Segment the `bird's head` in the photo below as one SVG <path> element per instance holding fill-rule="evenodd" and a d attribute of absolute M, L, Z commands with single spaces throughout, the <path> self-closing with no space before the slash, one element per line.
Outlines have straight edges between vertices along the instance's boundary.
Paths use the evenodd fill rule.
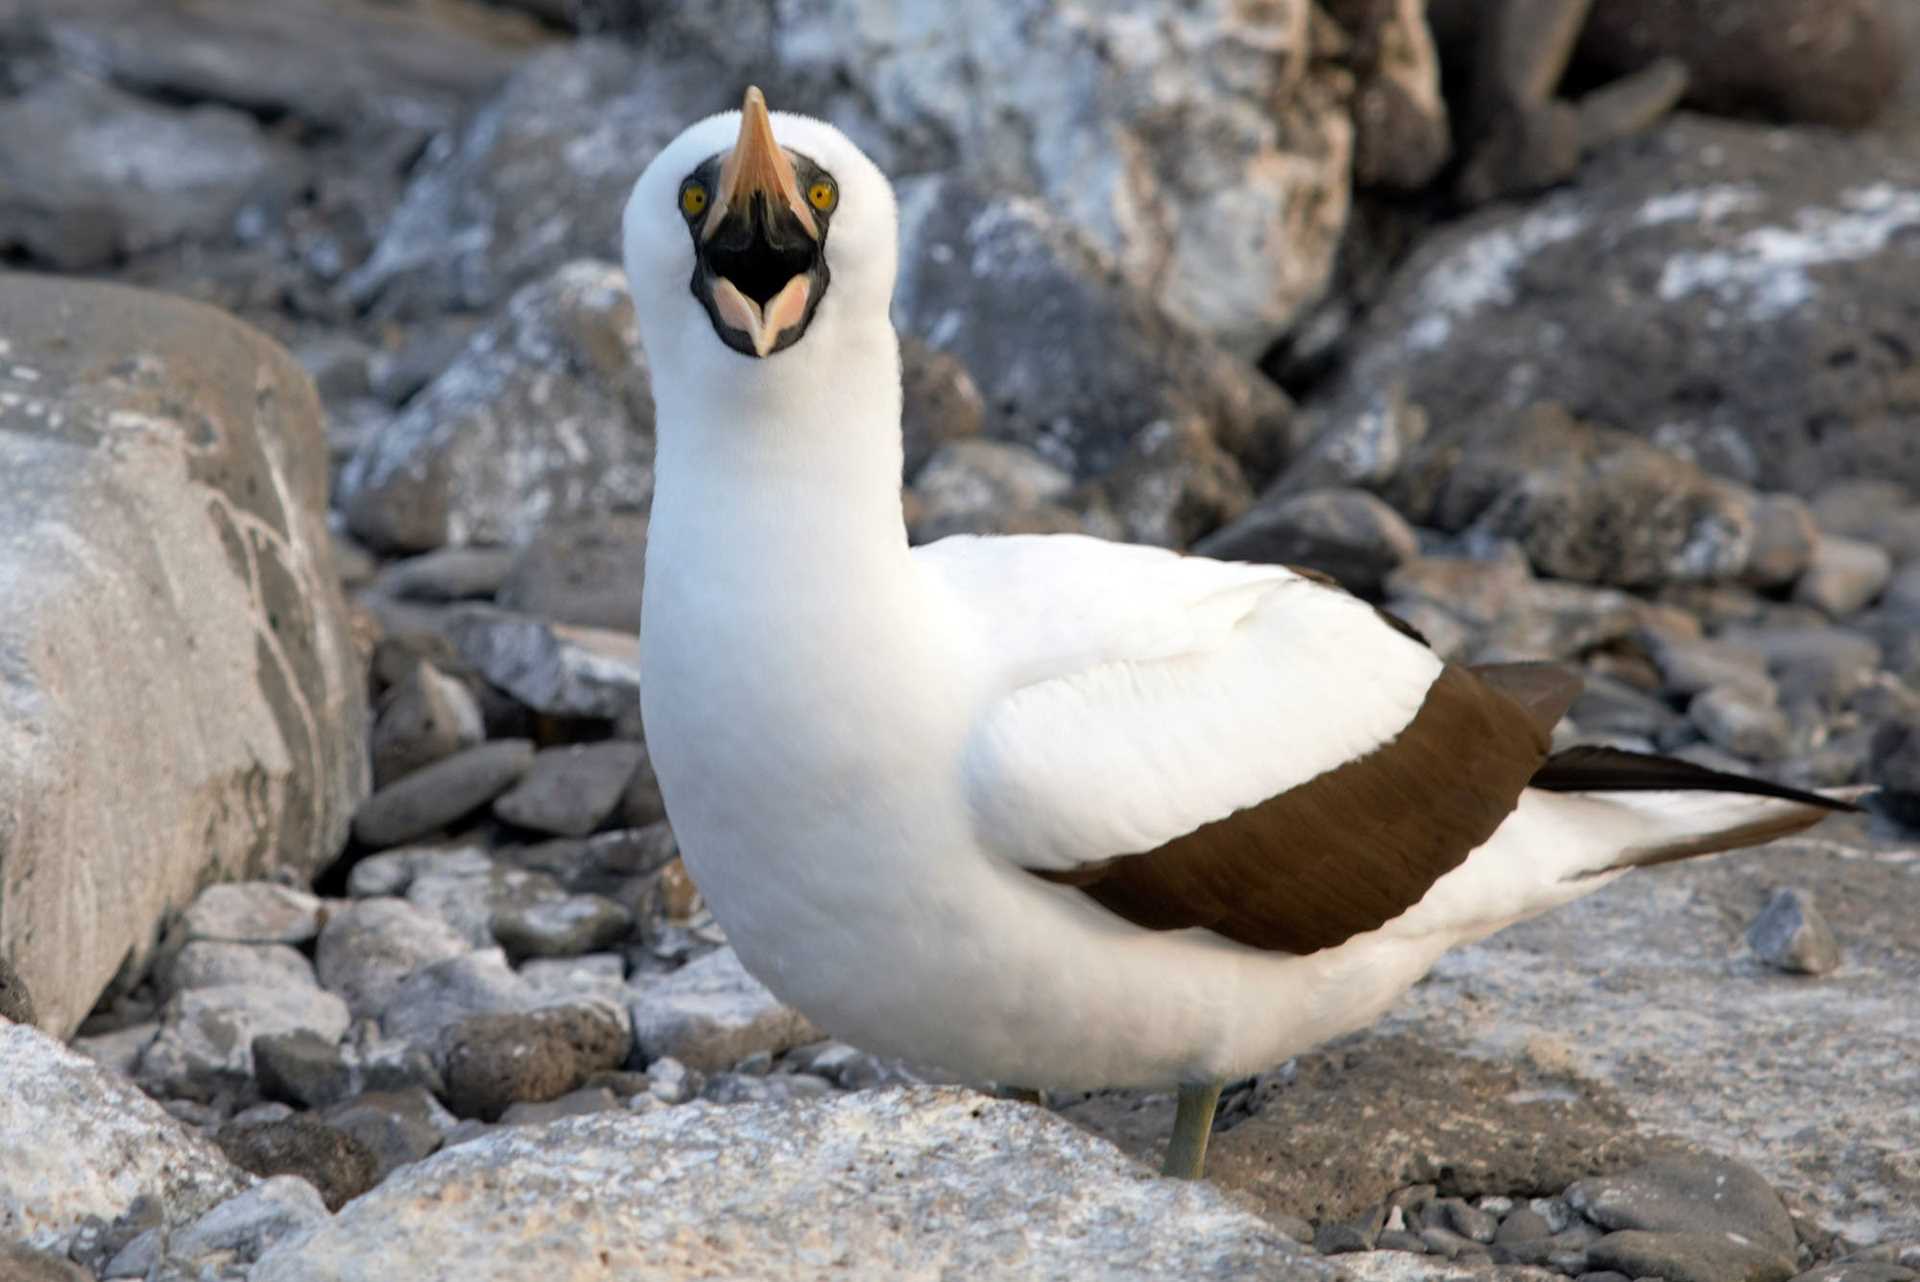
<path fill-rule="evenodd" d="M 891 188 L 876 166 L 833 126 L 805 116 L 769 112 L 759 89 L 748 88 L 741 110 L 712 116 L 687 128 L 661 151 L 637 180 L 623 217 L 623 252 L 643 343 L 656 361 L 667 355 L 744 363 L 776 362 L 823 332 L 886 319 L 897 264 L 897 215 Z"/>

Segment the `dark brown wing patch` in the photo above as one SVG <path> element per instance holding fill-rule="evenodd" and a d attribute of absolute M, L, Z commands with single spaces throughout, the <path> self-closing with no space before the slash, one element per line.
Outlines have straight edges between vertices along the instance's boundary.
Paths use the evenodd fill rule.
<path fill-rule="evenodd" d="M 1432 685 L 1420 710 L 1400 735 L 1374 752 L 1154 849 L 1061 874 L 1037 874 L 1072 885 L 1135 925 L 1154 930 L 1202 927 L 1256 948 L 1311 953 L 1378 927 L 1419 901 L 1438 878 L 1453 868 L 1498 828 L 1547 754 L 1547 737 L 1524 707 L 1467 670 L 1449 665 Z"/>

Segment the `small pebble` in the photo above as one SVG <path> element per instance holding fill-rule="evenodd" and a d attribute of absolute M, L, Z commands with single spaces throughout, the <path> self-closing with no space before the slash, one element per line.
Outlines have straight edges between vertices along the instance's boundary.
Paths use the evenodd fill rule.
<path fill-rule="evenodd" d="M 1788 973 L 1822 976 L 1834 970 L 1841 964 L 1838 946 L 1831 929 L 1816 907 L 1810 894 L 1799 888 L 1781 888 L 1775 890 L 1765 908 L 1748 929 L 1746 939 L 1755 955 L 1772 967 Z"/>

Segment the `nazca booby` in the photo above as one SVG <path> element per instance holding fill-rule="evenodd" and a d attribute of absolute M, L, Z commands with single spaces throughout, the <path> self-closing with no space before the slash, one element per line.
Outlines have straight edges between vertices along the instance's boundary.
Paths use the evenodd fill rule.
<path fill-rule="evenodd" d="M 1549 754 L 1549 730 L 1578 692 L 1577 677 L 1541 664 L 1473 670 L 1441 661 L 1414 633 L 1319 576 L 1072 536 L 954 537 L 913 549 L 903 526 L 900 356 L 889 314 L 898 251 L 895 197 L 879 169 L 830 124 L 766 107 L 753 89 L 741 109 L 692 124 L 646 167 L 623 214 L 624 255 L 656 401 L 657 459 L 641 628 L 644 730 L 686 864 L 749 971 L 824 1028 L 865 1048 L 1024 1088 L 1176 1087 L 1181 1095 L 1167 1171 L 1198 1175 L 1220 1086 L 1372 1021 L 1446 950 L 1604 886 L 1631 868 L 1759 842 L 1806 827 L 1843 803 L 1666 759 L 1592 748 Z"/>

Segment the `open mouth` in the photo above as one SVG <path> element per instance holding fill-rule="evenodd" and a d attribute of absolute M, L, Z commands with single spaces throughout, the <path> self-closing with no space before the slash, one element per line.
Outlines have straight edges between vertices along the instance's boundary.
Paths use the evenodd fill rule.
<path fill-rule="evenodd" d="M 798 340 L 826 277 L 820 246 L 791 212 L 755 194 L 745 210 L 731 210 L 702 247 L 701 256 L 707 303 L 724 342 L 745 354 L 764 357 Z"/>

